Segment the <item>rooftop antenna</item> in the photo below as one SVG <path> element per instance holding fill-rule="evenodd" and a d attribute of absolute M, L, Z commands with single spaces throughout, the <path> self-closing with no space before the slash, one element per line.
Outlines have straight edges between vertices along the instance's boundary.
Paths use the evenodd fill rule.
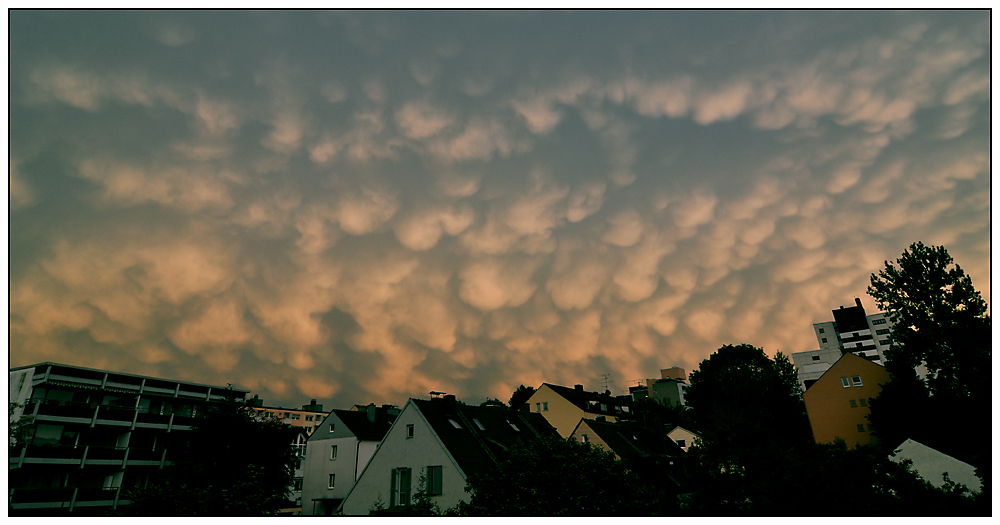
<path fill-rule="evenodd" d="M 601 375 L 604 380 L 605 391 L 610 391 L 609 384 L 614 382 L 610 379 L 610 375 L 609 373 L 605 373 Z"/>

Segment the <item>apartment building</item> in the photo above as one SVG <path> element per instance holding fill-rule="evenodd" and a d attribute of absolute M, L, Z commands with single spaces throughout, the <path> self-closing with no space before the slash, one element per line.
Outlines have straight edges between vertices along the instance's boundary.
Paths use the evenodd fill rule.
<path fill-rule="evenodd" d="M 832 311 L 834 320 L 812 324 L 820 349 L 791 354 L 792 360 L 798 372 L 799 381 L 806 390 L 835 363 L 845 353 L 852 353 L 880 365 L 885 365 L 884 353 L 891 345 L 890 335 L 893 323 L 886 313 L 867 314 L 859 297 L 855 299 L 855 306 L 846 307 L 842 306 Z"/>
<path fill-rule="evenodd" d="M 101 515 L 111 508 L 130 503 L 123 496 L 129 488 L 146 485 L 151 474 L 170 463 L 172 455 L 171 445 L 181 433 L 189 430 L 215 405 L 244 402 L 249 391 L 233 387 L 209 385 L 46 362 L 9 369 L 10 402 L 19 408 L 9 417 L 11 422 L 30 415 L 30 427 L 25 443 L 9 452 L 9 514 L 14 515 Z"/>
<path fill-rule="evenodd" d="M 327 416 L 330 413 L 323 411 L 323 404 L 316 404 L 316 399 L 312 399 L 310 404 L 304 405 L 299 409 L 279 407 L 265 406 L 256 394 L 248 400 L 248 405 L 260 414 L 281 419 L 284 424 L 305 429 L 307 436 L 311 435 Z"/>

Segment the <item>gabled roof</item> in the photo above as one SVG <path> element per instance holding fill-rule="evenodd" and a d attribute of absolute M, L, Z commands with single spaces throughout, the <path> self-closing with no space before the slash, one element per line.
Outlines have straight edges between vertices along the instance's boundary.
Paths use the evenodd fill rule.
<path fill-rule="evenodd" d="M 599 405 L 604 404 L 609 407 L 616 406 L 627 406 L 631 408 L 634 404 L 631 400 L 623 399 L 608 395 L 565 387 L 548 383 L 543 383 L 543 386 L 547 386 L 552 390 L 582 410 L 593 413 L 600 413 Z M 613 415 L 618 415 L 610 409 L 606 413 Z M 597 402 L 597 407 L 592 407 L 592 402 Z"/>
<path fill-rule="evenodd" d="M 502 407 L 475 407 L 459 404 L 453 400 L 441 399 L 427 400 L 411 399 L 442 443 L 467 476 L 492 469 L 510 446 L 520 441 L 530 441 L 545 436 L 560 437 L 553 427 L 539 414 L 520 414 Z"/>
<path fill-rule="evenodd" d="M 679 425 L 671 425 L 665 428 L 665 434 L 669 434 L 677 429 L 683 430 L 692 434 L 696 436 L 700 436 L 701 435 L 697 432 L 692 431 Z"/>
<path fill-rule="evenodd" d="M 383 410 L 377 410 L 374 415 L 374 421 L 369 420 L 366 412 L 349 410 L 333 409 L 328 417 L 335 417 L 344 424 L 351 433 L 360 441 L 381 441 L 387 433 L 396 417 Z M 313 436 L 321 434 L 317 432 Z M 321 436 L 315 439 L 323 439 Z"/>
<path fill-rule="evenodd" d="M 671 440 L 663 436 L 658 436 L 653 432 L 636 424 L 628 423 L 613 423 L 587 419 L 582 419 L 576 430 L 585 422 L 615 454 L 622 458 L 646 457 L 659 455 L 668 456 L 684 456 L 684 451 Z"/>
<path fill-rule="evenodd" d="M 853 361 L 855 363 L 872 370 L 885 370 L 884 366 L 849 352 L 846 352 L 825 371 L 820 377 L 816 379 L 813 385 L 820 382 L 835 381 L 832 377 L 838 377 L 839 371 L 842 367 Z M 813 391 L 813 386 L 805 390 L 804 397 Z"/>

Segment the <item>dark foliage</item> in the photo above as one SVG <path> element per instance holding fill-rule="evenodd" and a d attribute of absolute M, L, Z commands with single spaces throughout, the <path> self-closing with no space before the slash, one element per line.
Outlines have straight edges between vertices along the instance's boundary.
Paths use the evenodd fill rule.
<path fill-rule="evenodd" d="M 516 410 L 534 394 L 535 390 L 533 387 L 526 387 L 522 384 L 513 392 L 508 404 L 511 408 Z"/>
<path fill-rule="evenodd" d="M 296 432 L 276 419 L 258 419 L 252 410 L 238 405 L 227 405 L 218 408 L 201 421 L 197 427 L 184 435 L 172 463 L 144 488 L 134 489 L 124 496 L 133 503 L 118 509 L 118 514 L 130 516 L 256 516 L 271 515 L 287 504 L 288 490 L 292 481 L 295 456 L 290 445 Z"/>
<path fill-rule="evenodd" d="M 908 437 L 979 467 L 988 483 L 991 460 L 991 361 L 990 332 L 991 322 L 986 303 L 974 288 L 970 277 L 953 260 L 944 247 L 927 246 L 919 242 L 912 244 L 894 263 L 886 262 L 885 269 L 872 276 L 868 292 L 895 323 L 891 332 L 892 344 L 886 352 L 887 368 L 893 379 L 873 402 L 870 419 L 886 452 Z M 949 435 L 962 435 L 961 445 L 926 426 L 927 414 L 949 414 Z M 915 370 L 922 364 L 927 368 L 926 381 L 920 379 Z"/>
<path fill-rule="evenodd" d="M 687 400 L 704 443 L 721 462 L 744 466 L 772 455 L 810 443 L 812 438 L 795 370 L 789 359 L 780 353 L 772 360 L 760 349 L 746 344 L 723 346 L 690 375 L 691 383 Z"/>
<path fill-rule="evenodd" d="M 453 510 L 456 514 L 470 516 L 596 516 L 655 515 L 672 514 L 675 509 L 674 503 L 655 488 L 662 480 L 658 478 L 642 478 L 624 462 L 616 460 L 613 454 L 596 447 L 573 440 L 544 439 L 531 444 L 512 447 L 502 459 L 497 471 L 470 478 L 471 501 Z"/>

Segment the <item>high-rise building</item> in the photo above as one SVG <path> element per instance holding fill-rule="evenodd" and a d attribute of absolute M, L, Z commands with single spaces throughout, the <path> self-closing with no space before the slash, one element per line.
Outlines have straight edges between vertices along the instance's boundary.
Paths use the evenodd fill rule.
<path fill-rule="evenodd" d="M 819 350 L 793 353 L 792 360 L 797 369 L 800 382 L 806 390 L 845 353 L 849 352 L 869 360 L 877 364 L 884 365 L 884 352 L 891 345 L 890 334 L 893 323 L 889 316 L 881 312 L 867 315 L 859 297 L 855 299 L 855 306 L 846 307 L 842 306 L 832 312 L 835 320 L 812 324 L 819 344 Z"/>
<path fill-rule="evenodd" d="M 249 391 L 229 386 L 213 386 L 46 362 L 9 369 L 10 402 L 15 409 L 10 416 L 10 423 L 20 422 L 26 426 L 23 441 L 11 447 L 9 459 L 9 514 L 14 515 L 104 514 L 108 509 L 129 503 L 124 496 L 129 488 L 146 485 L 151 475 L 171 462 L 173 444 L 216 404 L 243 403 Z"/>

